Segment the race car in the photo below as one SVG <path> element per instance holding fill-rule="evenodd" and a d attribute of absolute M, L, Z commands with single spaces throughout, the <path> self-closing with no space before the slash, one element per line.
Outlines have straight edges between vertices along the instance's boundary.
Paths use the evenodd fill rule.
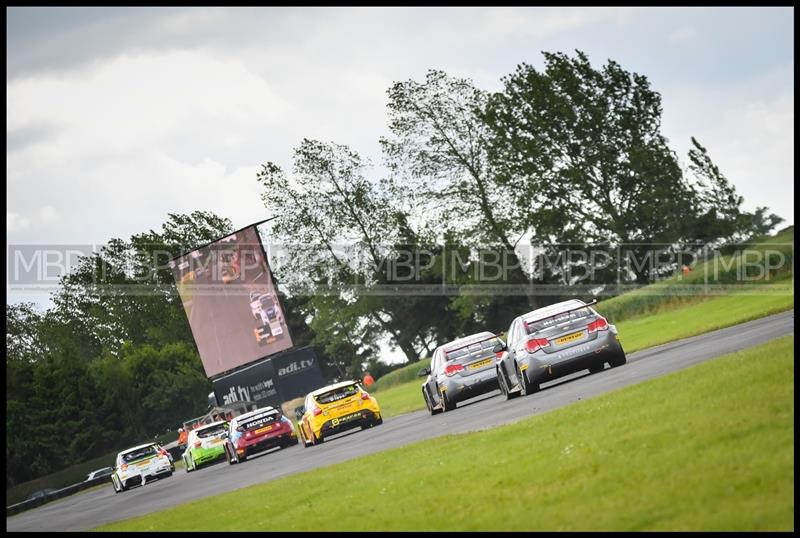
<path fill-rule="evenodd" d="M 189 433 L 186 449 L 182 456 L 187 473 L 199 469 L 203 464 L 214 461 L 225 456 L 225 443 L 229 424 L 225 421 L 218 421 L 213 423 L 199 427 Z"/>
<path fill-rule="evenodd" d="M 379 425 L 383 423 L 380 409 L 377 400 L 362 389 L 356 381 L 347 381 L 318 389 L 308 394 L 302 410 L 303 414 L 298 425 L 299 436 L 305 448 L 314 445 L 323 443 L 326 437 L 357 427 L 364 429 Z"/>
<path fill-rule="evenodd" d="M 620 343 L 616 327 L 610 323 L 592 307 L 597 301 L 587 303 L 573 299 L 535 310 L 514 319 L 509 327 L 507 344 L 496 344 L 495 351 L 498 356 L 496 366 L 500 388 L 507 399 L 533 393 L 539 390 L 541 383 L 585 369 L 594 374 L 603 371 L 606 361 L 612 367 L 622 366 L 627 362 L 625 353 Z"/>
<path fill-rule="evenodd" d="M 250 301 L 251 311 L 261 327 L 268 326 L 271 336 L 277 336 L 283 334 L 283 330 L 281 324 L 282 318 L 277 299 L 274 295 L 259 291 L 252 291 L 250 294 Z"/>
<path fill-rule="evenodd" d="M 292 422 L 277 409 L 267 406 L 238 416 L 232 419 L 229 425 L 228 436 L 224 445 L 225 454 L 230 464 L 245 462 L 249 456 L 278 446 L 284 448 L 298 444 L 298 440 Z"/>
<path fill-rule="evenodd" d="M 148 443 L 124 450 L 117 455 L 114 471 L 110 476 L 115 493 L 123 492 L 135 485 L 144 486 L 148 479 L 170 477 L 174 470 L 174 465 L 166 449 L 155 443 Z"/>
<path fill-rule="evenodd" d="M 502 341 L 492 332 L 483 332 L 458 339 L 438 347 L 434 352 L 430 367 L 421 369 L 418 375 L 428 377 L 422 386 L 422 395 L 427 408 L 431 415 L 455 409 L 458 402 L 498 389 L 498 383 L 494 347 Z"/>

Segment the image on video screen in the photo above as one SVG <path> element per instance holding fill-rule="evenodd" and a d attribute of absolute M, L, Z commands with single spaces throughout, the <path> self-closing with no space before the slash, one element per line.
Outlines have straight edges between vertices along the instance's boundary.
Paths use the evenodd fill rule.
<path fill-rule="evenodd" d="M 292 347 L 292 342 L 286 321 L 255 226 L 251 226 L 173 260 L 169 262 L 207 376 L 211 377 Z"/>

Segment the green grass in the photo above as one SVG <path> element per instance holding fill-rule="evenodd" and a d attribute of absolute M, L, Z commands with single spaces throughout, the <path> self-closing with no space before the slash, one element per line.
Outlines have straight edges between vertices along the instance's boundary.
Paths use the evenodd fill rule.
<path fill-rule="evenodd" d="M 113 466 L 117 453 L 115 452 L 101 456 L 34 480 L 22 483 L 7 489 L 7 497 L 6 504 L 11 505 L 25 500 L 33 492 L 49 488 L 59 489 L 84 481 L 90 472 L 105 467 Z"/>
<path fill-rule="evenodd" d="M 684 370 L 501 427 L 469 434 L 449 435 L 181 505 L 176 508 L 100 527 L 104 531 L 341 530 L 702 530 L 794 530 L 793 335 L 760 346 L 721 357 Z"/>
<path fill-rule="evenodd" d="M 626 352 L 631 353 L 642 349 L 715 330 L 780 312 L 793 308 L 793 294 L 765 295 L 733 294 L 713 298 L 701 303 L 687 305 L 653 315 L 624 321 L 617 323 L 621 342 Z M 380 405 L 384 416 L 389 417 L 426 408 L 421 393 L 422 378 L 415 378 L 415 380 L 396 385 L 375 395 Z M 598 305 L 598 311 L 604 314 L 602 307 Z M 421 366 L 414 368 L 406 367 L 417 371 Z"/>
<path fill-rule="evenodd" d="M 793 225 L 782 230 L 774 236 L 768 236 L 743 245 L 752 253 L 751 257 L 741 258 L 729 254 L 714 260 L 697 264 L 688 275 L 677 275 L 600 302 L 598 307 L 608 319 L 615 323 L 628 319 L 637 318 L 712 299 L 719 294 L 721 286 L 734 290 L 738 288 L 754 288 L 767 294 L 776 292 L 768 290 L 772 284 L 784 288 L 791 287 L 793 276 Z M 747 262 L 753 262 L 750 277 L 763 273 L 762 277 L 743 281 L 740 276 L 747 274 Z M 769 258 L 772 268 L 767 272 L 764 261 Z M 762 253 L 763 259 L 756 264 L 755 253 Z M 710 289 L 706 290 L 705 284 L 711 285 Z"/>

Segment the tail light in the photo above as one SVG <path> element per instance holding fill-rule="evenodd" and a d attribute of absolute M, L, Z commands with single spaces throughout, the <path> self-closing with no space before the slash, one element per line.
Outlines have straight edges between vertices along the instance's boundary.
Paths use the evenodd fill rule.
<path fill-rule="evenodd" d="M 322 413 L 322 409 L 318 407 L 314 407 L 313 411 L 313 415 L 316 416 L 320 415 Z"/>
<path fill-rule="evenodd" d="M 368 400 L 370 397 L 367 391 L 362 391 L 361 398 L 363 400 Z"/>
<path fill-rule="evenodd" d="M 162 448 L 158 450 L 159 454 L 159 455 L 164 456 L 168 456 L 168 455 L 167 451 L 163 448 Z"/>
<path fill-rule="evenodd" d="M 549 342 L 547 339 L 531 338 L 526 343 L 526 348 L 529 353 L 533 353 L 542 348 L 549 346 Z"/>
<path fill-rule="evenodd" d="M 120 467 L 122 471 L 123 469 L 123 471 L 127 469 L 128 468 L 128 464 L 124 463 L 123 462 Z"/>
<path fill-rule="evenodd" d="M 464 366 L 460 364 L 453 364 L 445 367 L 445 375 L 449 377 L 454 375 L 459 372 L 464 370 Z"/>
<path fill-rule="evenodd" d="M 249 430 L 245 432 L 245 438 L 249 439 L 250 438 L 253 436 L 253 432 L 250 430 Z"/>
<path fill-rule="evenodd" d="M 587 326 L 588 333 L 592 333 L 597 331 L 608 330 L 608 323 L 606 319 L 602 317 L 597 317 L 599 318 L 592 322 Z"/>
<path fill-rule="evenodd" d="M 201 447 L 202 443 L 199 439 L 194 441 L 194 446 L 198 448 Z"/>

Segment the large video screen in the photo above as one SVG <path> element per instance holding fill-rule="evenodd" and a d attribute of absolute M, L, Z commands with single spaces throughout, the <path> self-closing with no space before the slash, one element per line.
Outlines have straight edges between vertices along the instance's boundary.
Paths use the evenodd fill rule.
<path fill-rule="evenodd" d="M 292 341 L 256 226 L 253 225 L 169 262 L 207 376 L 212 377 L 292 347 Z"/>

